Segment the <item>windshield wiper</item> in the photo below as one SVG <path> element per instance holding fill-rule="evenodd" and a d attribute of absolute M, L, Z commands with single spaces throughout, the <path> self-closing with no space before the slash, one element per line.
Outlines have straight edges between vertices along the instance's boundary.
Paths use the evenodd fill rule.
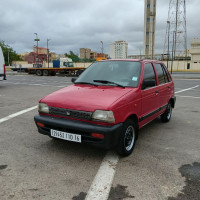
<path fill-rule="evenodd" d="M 93 80 L 93 82 L 97 82 L 105 84 L 113 84 L 119 87 L 125 88 L 125 86 L 119 84 L 111 81 L 103 80 Z"/>
<path fill-rule="evenodd" d="M 74 82 L 74 84 L 86 84 L 95 86 L 99 86 L 95 84 L 94 83 L 86 82 L 85 82 Z"/>

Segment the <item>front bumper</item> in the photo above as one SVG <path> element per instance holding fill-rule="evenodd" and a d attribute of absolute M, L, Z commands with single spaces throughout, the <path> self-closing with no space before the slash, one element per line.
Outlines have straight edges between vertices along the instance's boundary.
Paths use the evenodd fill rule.
<path fill-rule="evenodd" d="M 36 115 L 34 118 L 36 124 L 38 128 L 39 133 L 50 136 L 50 130 L 52 129 L 60 131 L 72 133 L 81 135 L 82 139 L 82 143 L 86 143 L 89 144 L 106 149 L 109 149 L 117 145 L 121 131 L 122 127 L 122 123 L 111 126 L 105 126 L 94 124 L 84 122 L 76 120 L 73 120 L 61 118 L 57 118 L 48 116 Z M 99 133 L 104 135 L 104 139 L 95 138 L 91 136 L 91 133 Z M 41 127 L 37 125 L 37 122 L 43 123 L 46 127 Z"/>

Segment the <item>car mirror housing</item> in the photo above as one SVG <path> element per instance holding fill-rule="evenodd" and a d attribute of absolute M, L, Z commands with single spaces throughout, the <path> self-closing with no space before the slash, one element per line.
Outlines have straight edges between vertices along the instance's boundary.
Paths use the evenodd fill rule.
<path fill-rule="evenodd" d="M 71 81 L 73 84 L 77 79 L 76 78 L 72 78 Z"/>

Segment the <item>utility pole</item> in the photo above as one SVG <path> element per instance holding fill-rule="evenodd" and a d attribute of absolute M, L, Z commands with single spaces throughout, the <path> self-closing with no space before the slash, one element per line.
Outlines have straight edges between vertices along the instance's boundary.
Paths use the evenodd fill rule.
<path fill-rule="evenodd" d="M 102 49 L 101 47 L 102 51 L 102 58 L 103 56 L 103 41 L 100 41 L 102 45 Z"/>
<path fill-rule="evenodd" d="M 173 31 L 173 37 L 172 50 L 172 55 L 171 68 L 171 73 L 172 75 L 173 62 L 175 58 L 175 37 L 176 33 L 177 32 Z"/>
<path fill-rule="evenodd" d="M 48 67 L 49 69 L 49 55 L 48 42 L 52 39 L 48 39 L 47 37 L 47 57 Z"/>
<path fill-rule="evenodd" d="M 9 49 L 8 52 L 8 66 L 10 66 L 9 61 Z"/>
<path fill-rule="evenodd" d="M 33 33 L 36 35 L 36 39 L 33 40 L 37 42 L 37 55 L 36 64 L 38 64 L 38 59 L 39 61 L 38 56 L 38 42 L 41 40 L 38 38 L 38 34 L 37 33 Z"/>
<path fill-rule="evenodd" d="M 168 68 L 168 64 L 170 55 L 169 51 L 169 47 L 170 33 L 170 21 L 167 21 L 168 27 L 168 45 L 167 58 L 167 70 Z"/>

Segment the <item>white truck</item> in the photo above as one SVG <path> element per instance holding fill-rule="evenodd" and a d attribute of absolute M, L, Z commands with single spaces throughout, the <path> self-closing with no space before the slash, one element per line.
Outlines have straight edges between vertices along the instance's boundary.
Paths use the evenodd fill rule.
<path fill-rule="evenodd" d="M 0 81 L 5 80 L 6 80 L 6 76 L 5 63 L 3 53 L 1 47 L 0 48 Z"/>

